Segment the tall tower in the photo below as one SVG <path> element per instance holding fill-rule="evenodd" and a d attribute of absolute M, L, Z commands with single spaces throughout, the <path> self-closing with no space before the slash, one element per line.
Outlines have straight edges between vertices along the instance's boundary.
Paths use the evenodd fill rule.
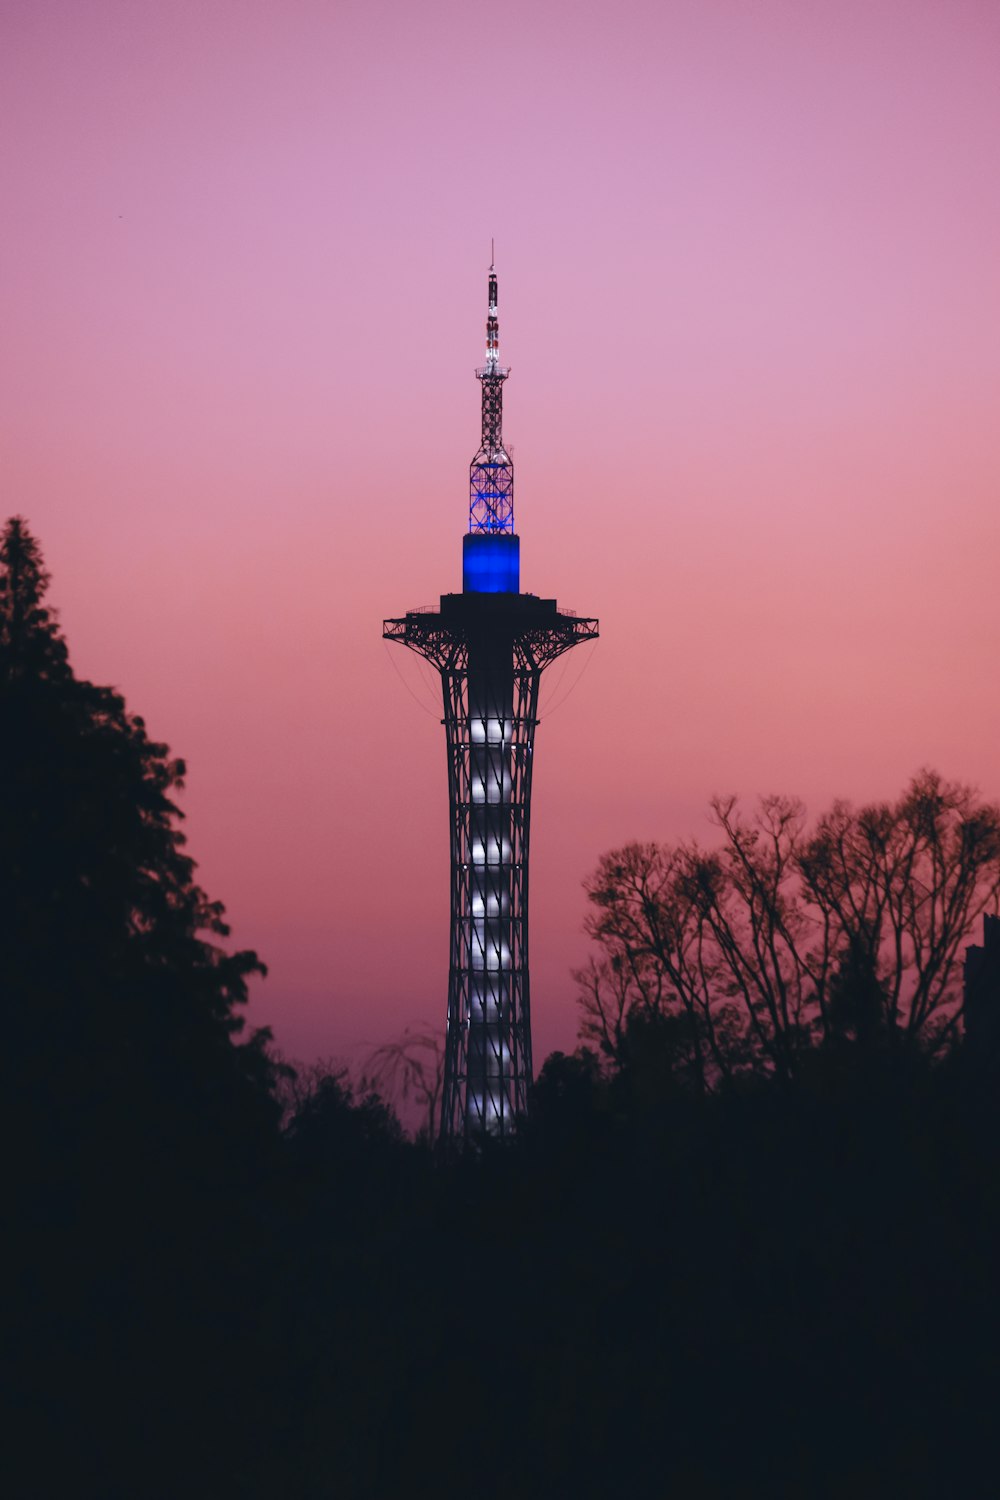
<path fill-rule="evenodd" d="M 383 635 L 422 655 L 441 673 L 450 803 L 450 955 L 444 1087 L 440 1133 L 447 1143 L 511 1135 L 525 1111 L 532 1072 L 528 954 L 528 869 L 531 775 L 541 672 L 576 643 L 597 638 L 597 622 L 559 611 L 555 601 L 520 592 L 519 538 L 514 529 L 513 463 L 502 438 L 502 389 L 510 371 L 500 365 L 496 271 L 489 270 L 486 361 L 476 372 L 482 391 L 482 442 L 470 466 L 469 529 L 463 540 L 463 592 L 441 596 L 439 610 L 417 611 L 384 622 Z"/>

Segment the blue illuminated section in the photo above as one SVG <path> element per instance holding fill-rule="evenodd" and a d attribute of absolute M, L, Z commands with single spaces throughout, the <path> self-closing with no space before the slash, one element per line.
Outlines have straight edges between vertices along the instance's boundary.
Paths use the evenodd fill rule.
<path fill-rule="evenodd" d="M 470 532 L 463 537 L 463 592 L 468 593 L 519 593 L 519 536 L 508 532 Z"/>
<path fill-rule="evenodd" d="M 513 493 L 513 467 L 509 456 L 501 449 L 492 451 L 484 447 L 476 456 L 470 467 L 470 530 L 476 532 L 497 532 L 514 533 Z"/>

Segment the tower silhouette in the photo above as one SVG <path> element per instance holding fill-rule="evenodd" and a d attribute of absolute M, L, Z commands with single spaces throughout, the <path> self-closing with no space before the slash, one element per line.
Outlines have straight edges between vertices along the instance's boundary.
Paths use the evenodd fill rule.
<path fill-rule="evenodd" d="M 450 956 L 441 1134 L 445 1143 L 511 1135 L 525 1110 L 532 1071 L 528 953 L 528 867 L 532 765 L 541 672 L 577 643 L 598 637 L 597 622 L 558 609 L 555 601 L 520 592 L 519 538 L 514 529 L 514 468 L 502 436 L 503 385 L 511 372 L 499 363 L 496 268 L 489 266 L 486 363 L 475 372 L 482 389 L 482 442 L 470 466 L 469 529 L 463 540 L 463 593 L 442 595 L 439 610 L 414 611 L 384 622 L 383 636 L 422 655 L 441 673 L 450 806 Z"/>

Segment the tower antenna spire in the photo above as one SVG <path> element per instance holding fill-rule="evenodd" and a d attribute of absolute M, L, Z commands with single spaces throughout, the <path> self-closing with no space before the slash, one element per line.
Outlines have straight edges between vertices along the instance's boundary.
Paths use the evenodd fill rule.
<path fill-rule="evenodd" d="M 504 446 L 502 432 L 502 408 L 503 384 L 510 372 L 499 364 L 498 283 L 495 264 L 491 261 L 488 279 L 488 303 L 486 357 L 485 365 L 475 371 L 481 383 L 481 446 L 470 465 L 470 504 L 469 533 L 514 534 L 512 459 Z M 491 238 L 491 254 L 495 244 Z"/>

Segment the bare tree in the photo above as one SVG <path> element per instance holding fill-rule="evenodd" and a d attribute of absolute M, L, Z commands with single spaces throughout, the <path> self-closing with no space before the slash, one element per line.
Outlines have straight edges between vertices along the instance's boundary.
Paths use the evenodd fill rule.
<path fill-rule="evenodd" d="M 269 1053 L 279 1077 L 274 1092 L 281 1111 L 281 1125 L 284 1130 L 330 1079 L 348 1091 L 352 1088 L 348 1066 L 329 1055 L 310 1062 L 292 1061 L 272 1045 Z"/>
<path fill-rule="evenodd" d="M 885 1024 L 890 1032 L 938 1047 L 956 1032 L 962 1005 L 958 959 L 975 921 L 988 907 L 996 905 L 1000 884 L 1000 808 L 978 802 L 975 791 L 926 771 L 917 776 L 897 804 L 872 806 L 856 813 L 840 802 L 821 819 L 814 835 L 802 852 L 799 865 L 807 899 L 840 938 L 839 949 L 863 955 L 885 989 Z"/>
<path fill-rule="evenodd" d="M 368 1056 L 364 1072 L 363 1086 L 375 1089 L 396 1104 L 407 1105 L 412 1099 L 424 1117 L 421 1132 L 432 1142 L 436 1137 L 443 1085 L 444 1053 L 438 1030 L 422 1022 L 408 1024 L 401 1038 L 378 1046 Z"/>
<path fill-rule="evenodd" d="M 1000 808 L 979 801 L 974 791 L 925 770 L 914 779 L 898 802 L 855 809 L 839 801 L 808 833 L 803 806 L 791 798 L 766 797 L 748 819 L 732 797 L 712 801 L 713 821 L 722 834 L 721 846 L 632 844 L 604 856 L 586 887 L 592 909 L 585 924 L 602 955 L 577 974 L 582 1034 L 609 1056 L 618 1056 L 632 1015 L 684 1016 L 690 1049 L 685 1065 L 702 1089 L 749 1068 L 791 1076 L 804 1049 L 833 1037 L 913 1043 L 934 1052 L 954 1037 L 960 1018 L 959 954 L 977 917 L 997 900 L 1000 889 Z"/>

